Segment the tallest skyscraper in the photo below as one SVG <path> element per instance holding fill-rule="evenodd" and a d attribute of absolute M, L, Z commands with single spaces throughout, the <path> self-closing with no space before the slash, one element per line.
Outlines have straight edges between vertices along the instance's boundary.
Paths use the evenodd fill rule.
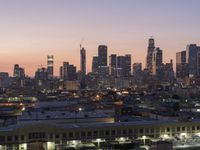
<path fill-rule="evenodd" d="M 150 38 L 149 40 L 147 52 L 146 63 L 146 67 L 151 73 L 152 71 L 153 64 L 152 66 L 152 64 L 153 52 L 155 48 L 155 43 L 153 38 Z"/>

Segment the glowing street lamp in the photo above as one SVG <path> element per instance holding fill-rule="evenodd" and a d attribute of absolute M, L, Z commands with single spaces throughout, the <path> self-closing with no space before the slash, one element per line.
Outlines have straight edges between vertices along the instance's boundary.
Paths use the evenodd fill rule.
<path fill-rule="evenodd" d="M 101 139 L 97 139 L 97 143 L 98 145 L 96 146 L 100 147 L 100 145 Z"/>
<path fill-rule="evenodd" d="M 146 136 L 142 136 L 143 141 L 144 145 L 146 145 L 146 141 L 147 137 Z"/>
<path fill-rule="evenodd" d="M 100 95 L 98 93 L 95 97 L 96 101 L 99 101 L 100 99 Z"/>
<path fill-rule="evenodd" d="M 80 106 L 80 108 L 78 108 L 78 111 L 81 112 L 83 110 Z"/>

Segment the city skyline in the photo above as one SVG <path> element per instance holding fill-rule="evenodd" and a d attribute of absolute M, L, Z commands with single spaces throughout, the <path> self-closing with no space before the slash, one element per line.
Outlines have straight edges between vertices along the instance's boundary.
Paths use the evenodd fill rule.
<path fill-rule="evenodd" d="M 92 57 L 98 54 L 98 45 L 108 45 L 108 57 L 112 54 L 123 55 L 128 54 L 132 54 L 132 63 L 137 62 L 142 62 L 144 69 L 148 43 L 147 39 L 151 36 L 154 37 L 156 46 L 161 48 L 163 51 L 164 62 L 169 62 L 170 59 L 173 59 L 175 64 L 176 53 L 185 49 L 187 44 L 194 43 L 199 45 L 200 34 L 198 36 L 198 27 L 200 23 L 197 18 L 199 2 L 194 0 L 193 3 L 183 0 L 176 0 L 170 3 L 156 0 L 152 2 L 144 1 L 128 1 L 124 2 L 116 1 L 86 1 L 82 2 L 77 0 L 67 2 L 62 0 L 58 3 L 53 1 L 31 1 L 27 2 L 22 0 L 24 3 L 14 2 L 0 2 L 1 21 L 0 38 L 1 42 L 0 47 L 1 48 L 0 57 L 1 62 L 0 67 L 0 71 L 5 71 L 13 75 L 13 67 L 16 63 L 25 68 L 25 74 L 33 76 L 40 63 L 46 66 L 46 56 L 51 54 L 54 55 L 55 69 L 55 75 L 59 75 L 59 66 L 61 66 L 63 61 L 67 61 L 75 65 L 79 71 L 80 65 L 80 43 L 86 49 L 87 59 L 87 72 L 91 70 Z"/>

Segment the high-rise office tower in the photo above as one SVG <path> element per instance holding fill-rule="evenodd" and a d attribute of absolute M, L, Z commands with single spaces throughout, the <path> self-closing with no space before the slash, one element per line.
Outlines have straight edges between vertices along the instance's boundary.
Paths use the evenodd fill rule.
<path fill-rule="evenodd" d="M 172 58 L 168 64 L 167 62 L 164 66 L 163 64 L 162 75 L 162 80 L 167 81 L 169 82 L 174 81 L 175 76 L 174 75 L 173 65 L 173 61 Z"/>
<path fill-rule="evenodd" d="M 67 71 L 69 63 L 70 62 L 63 62 L 62 71 L 62 77 L 64 81 L 68 79 L 68 69 Z"/>
<path fill-rule="evenodd" d="M 187 67 L 186 60 L 186 51 L 182 51 L 177 53 L 176 54 L 176 77 L 179 78 L 183 78 L 187 76 L 188 75 L 186 65 Z"/>
<path fill-rule="evenodd" d="M 99 45 L 98 50 L 98 66 L 107 66 L 107 46 L 105 45 Z"/>
<path fill-rule="evenodd" d="M 133 74 L 134 78 L 137 78 L 141 76 L 142 70 L 142 63 L 134 63 L 133 66 Z"/>
<path fill-rule="evenodd" d="M 70 62 L 63 62 L 63 66 L 61 68 L 60 66 L 60 71 L 62 74 L 61 76 L 65 82 L 67 79 L 68 81 L 72 81 L 77 80 L 77 78 L 76 67 L 74 65 L 70 64 L 68 63 Z"/>
<path fill-rule="evenodd" d="M 10 80 L 8 72 L 0 72 L 0 88 L 5 88 L 9 87 L 10 83 Z"/>
<path fill-rule="evenodd" d="M 52 79 L 54 74 L 53 75 L 54 69 L 53 67 L 54 63 L 54 56 L 52 55 L 48 55 L 47 58 L 47 68 L 48 78 L 51 79 Z"/>
<path fill-rule="evenodd" d="M 13 76 L 16 77 L 21 78 L 25 77 L 25 72 L 24 68 L 22 68 L 18 65 L 20 64 L 15 64 L 14 67 Z"/>
<path fill-rule="evenodd" d="M 149 41 L 147 51 L 146 63 L 146 67 L 151 73 L 153 65 L 152 64 L 153 52 L 155 48 L 155 43 L 153 38 L 150 38 Z"/>
<path fill-rule="evenodd" d="M 103 79 L 108 77 L 109 73 L 109 67 L 107 66 L 99 66 L 98 69 L 98 76 Z"/>
<path fill-rule="evenodd" d="M 124 75 L 125 61 L 125 57 L 123 56 L 117 56 L 117 77 L 123 77 Z"/>
<path fill-rule="evenodd" d="M 131 56 L 132 55 L 128 54 L 124 56 L 117 56 L 117 66 L 116 70 L 118 78 L 119 77 L 127 77 L 131 76 Z"/>
<path fill-rule="evenodd" d="M 124 56 L 125 65 L 124 68 L 124 76 L 127 77 L 131 76 L 131 56 L 132 55 L 128 54 Z"/>
<path fill-rule="evenodd" d="M 158 75 L 161 70 L 162 65 L 163 63 L 162 50 L 159 48 L 155 48 L 153 52 L 153 53 L 152 57 L 153 55 L 152 63 L 152 74 L 154 75 Z"/>
<path fill-rule="evenodd" d="M 198 60 L 198 49 L 196 44 L 189 44 L 188 46 L 187 44 L 186 51 L 186 61 L 189 74 L 190 77 L 197 76 L 198 74 L 198 68 L 197 70 L 198 66 L 197 64 Z"/>
<path fill-rule="evenodd" d="M 60 80 L 61 79 L 63 79 L 63 66 L 60 66 L 59 71 Z"/>
<path fill-rule="evenodd" d="M 77 80 L 76 66 L 75 66 L 71 64 L 69 65 L 68 66 L 67 70 L 68 76 L 68 80 L 71 81 Z"/>
<path fill-rule="evenodd" d="M 43 68 L 38 68 L 36 72 L 35 73 L 35 79 L 37 80 L 46 81 L 48 78 L 48 70 L 46 68 L 42 67 Z"/>
<path fill-rule="evenodd" d="M 92 63 L 92 73 L 93 73 L 97 74 L 98 72 L 98 56 L 93 56 Z"/>
<path fill-rule="evenodd" d="M 115 75 L 116 77 L 117 60 L 117 55 L 115 54 L 113 54 L 109 56 L 109 74 L 114 77 Z"/>
<path fill-rule="evenodd" d="M 81 48 L 80 51 L 80 69 L 81 71 L 85 76 L 86 72 L 86 50 L 83 48 Z"/>

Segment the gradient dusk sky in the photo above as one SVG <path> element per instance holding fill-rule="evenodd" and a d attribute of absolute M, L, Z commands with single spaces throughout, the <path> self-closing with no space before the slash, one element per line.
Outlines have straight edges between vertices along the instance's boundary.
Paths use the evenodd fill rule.
<path fill-rule="evenodd" d="M 87 52 L 87 71 L 91 70 L 92 55 L 97 55 L 97 48 L 99 44 L 105 44 L 108 46 L 109 54 L 114 53 L 121 55 L 126 54 L 132 54 L 133 62 L 142 62 L 144 67 L 147 48 L 147 41 L 150 36 L 154 37 L 156 42 L 156 46 L 160 47 L 164 53 L 164 62 L 168 62 L 171 58 L 175 60 L 175 52 L 184 50 L 187 44 L 192 43 L 200 44 L 200 0 L 0 0 L 0 71 L 7 71 L 12 75 L 13 66 L 16 63 L 25 68 L 26 74 L 33 75 L 40 64 L 46 66 L 46 58 L 47 54 L 53 54 L 55 58 L 55 74 L 58 75 L 58 70 L 63 61 L 68 61 L 79 68 L 79 46 L 81 41 Z"/>

